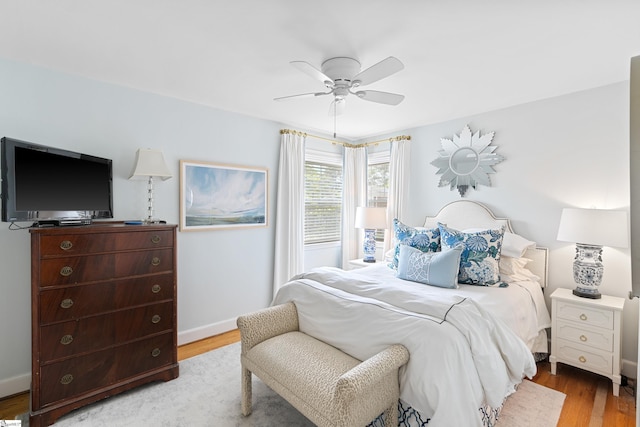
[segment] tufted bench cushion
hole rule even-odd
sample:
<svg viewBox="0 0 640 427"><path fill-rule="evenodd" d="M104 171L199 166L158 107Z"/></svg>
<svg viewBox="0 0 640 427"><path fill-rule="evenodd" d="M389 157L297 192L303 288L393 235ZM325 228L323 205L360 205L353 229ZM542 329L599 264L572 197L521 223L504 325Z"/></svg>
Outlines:
<svg viewBox="0 0 640 427"><path fill-rule="evenodd" d="M393 345L362 362L325 343L299 331L297 313L294 303L288 303L238 317L242 346L241 356L242 368L242 413L248 416L251 412L251 373L255 374L267 385L318 426L364 426L384 412L385 426L398 426L397 402L399 397L398 368L406 363L409 357L407 350L402 345Z"/></svg>

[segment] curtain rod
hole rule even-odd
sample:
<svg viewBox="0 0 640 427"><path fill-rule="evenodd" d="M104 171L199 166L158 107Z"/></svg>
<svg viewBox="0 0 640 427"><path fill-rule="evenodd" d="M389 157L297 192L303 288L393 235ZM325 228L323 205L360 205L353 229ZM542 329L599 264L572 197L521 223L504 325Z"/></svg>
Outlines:
<svg viewBox="0 0 640 427"><path fill-rule="evenodd" d="M366 142L368 143L356 144L352 144L341 141L334 140L332 139L303 132L289 129L281 129L279 134L288 134L301 135L307 137L311 137L317 139L324 140L330 142L335 145L341 145L345 147L354 148L369 147L367 146L377 145L381 143L405 140L411 140L411 136L406 135L402 135L381 140Z"/></svg>

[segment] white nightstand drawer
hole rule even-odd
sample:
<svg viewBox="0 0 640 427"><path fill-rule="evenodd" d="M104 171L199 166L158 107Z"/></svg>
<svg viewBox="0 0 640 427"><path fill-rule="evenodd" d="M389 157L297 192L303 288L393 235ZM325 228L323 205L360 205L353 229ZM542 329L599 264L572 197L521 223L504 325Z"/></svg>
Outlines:
<svg viewBox="0 0 640 427"><path fill-rule="evenodd" d="M609 329L613 329L614 325L614 315L612 310L600 309L593 307L587 307L578 305L563 301L558 301L557 314L558 318L568 320L587 325L595 326Z"/></svg>
<svg viewBox="0 0 640 427"><path fill-rule="evenodd" d="M604 352L600 352L594 349L564 340L558 339L557 343L558 349L557 356L564 362L572 365L578 367L592 371L608 374L612 374L613 364L613 357L612 353Z"/></svg>
<svg viewBox="0 0 640 427"><path fill-rule="evenodd" d="M572 323L561 320L558 320L556 326L557 338L570 341L612 353L614 344L614 335L612 330L596 328L588 329Z"/></svg>

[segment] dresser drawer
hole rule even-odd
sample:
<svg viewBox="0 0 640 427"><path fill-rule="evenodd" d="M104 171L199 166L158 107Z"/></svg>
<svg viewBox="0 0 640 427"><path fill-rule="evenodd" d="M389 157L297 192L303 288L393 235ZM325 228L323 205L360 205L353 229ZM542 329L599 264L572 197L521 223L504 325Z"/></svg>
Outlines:
<svg viewBox="0 0 640 427"><path fill-rule="evenodd" d="M609 352L599 351L595 349L565 340L557 339L557 357L559 361L592 371L611 375L613 370L613 354Z"/></svg>
<svg viewBox="0 0 640 427"><path fill-rule="evenodd" d="M41 366L40 406L63 400L69 397L76 396L97 388L106 386L114 382L116 354L113 350L105 350L84 356L66 360L56 363Z"/></svg>
<svg viewBox="0 0 640 427"><path fill-rule="evenodd" d="M52 322L76 319L108 311L114 309L114 304L116 292L116 286L114 282L109 281L95 284L45 290L41 292L40 301L40 320L41 324L47 324Z"/></svg>
<svg viewBox="0 0 640 427"><path fill-rule="evenodd" d="M73 257L48 259L42 260L40 264L40 287L71 284L110 279L114 277L115 269L115 255L106 254L102 255L81 256Z"/></svg>
<svg viewBox="0 0 640 427"><path fill-rule="evenodd" d="M147 231L122 234L118 234L116 238L116 249L120 250L145 249L149 249L165 247L173 247L174 241L174 234L172 230L158 230L154 231Z"/></svg>
<svg viewBox="0 0 640 427"><path fill-rule="evenodd" d="M564 301L557 301L557 317L560 319L564 319L587 325L600 327L608 329L613 329L614 325L614 313L610 310L593 307L586 307L574 304Z"/></svg>
<svg viewBox="0 0 640 427"><path fill-rule="evenodd" d="M127 310L118 313L116 329L116 342L124 342L153 334L169 331L173 329L174 321L174 303L168 302Z"/></svg>
<svg viewBox="0 0 640 427"><path fill-rule="evenodd" d="M40 358L43 363L49 361L90 351L100 350L114 344L115 328L115 317L112 313L105 315L89 317L78 321L74 320L62 323L58 323L46 326L40 327L40 347L41 351Z"/></svg>
<svg viewBox="0 0 640 427"><path fill-rule="evenodd" d="M50 286L83 283L94 281L106 280L128 276L169 272L173 270L173 249L157 249L155 250L137 251L113 254L107 254L45 259L41 261L40 286L45 287Z"/></svg>
<svg viewBox="0 0 640 427"><path fill-rule="evenodd" d="M599 328L583 328L577 327L575 323L558 320L557 323L555 332L558 338L563 339L605 351L609 352L613 351L614 343L614 335L612 330Z"/></svg>
<svg viewBox="0 0 640 427"><path fill-rule="evenodd" d="M144 304L153 303L174 298L174 277L172 272L155 275L151 275L130 279L122 279L117 282L115 288L115 306L121 308Z"/></svg>
<svg viewBox="0 0 640 427"><path fill-rule="evenodd" d="M115 235L105 234L97 236L93 234L62 234L56 235L42 236L40 240L40 255L43 257L98 253L113 251L116 247L116 239Z"/></svg>
<svg viewBox="0 0 640 427"><path fill-rule="evenodd" d="M118 348L117 353L117 374L118 379L123 379L149 371L169 364L173 362L173 350L174 346L173 337L173 331L162 335L125 345Z"/></svg>
<svg viewBox="0 0 640 427"><path fill-rule="evenodd" d="M173 271L173 249L154 249L156 250L138 251L116 254L115 263L116 277L123 277L137 275L150 274Z"/></svg>

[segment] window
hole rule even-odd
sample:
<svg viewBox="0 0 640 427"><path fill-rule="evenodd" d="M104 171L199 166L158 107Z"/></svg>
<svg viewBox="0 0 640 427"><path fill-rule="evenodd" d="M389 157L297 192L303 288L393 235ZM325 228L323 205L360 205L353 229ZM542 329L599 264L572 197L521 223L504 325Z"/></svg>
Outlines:
<svg viewBox="0 0 640 427"><path fill-rule="evenodd" d="M309 244L341 241L342 180L342 159L340 155L330 153L314 154L307 151L305 157L305 207L304 240L305 245Z"/></svg>
<svg viewBox="0 0 640 427"><path fill-rule="evenodd" d="M367 181L368 207L387 207L389 183L389 169L390 153L387 151L372 153L368 154ZM380 242L384 241L384 230L376 230L376 241Z"/></svg>

